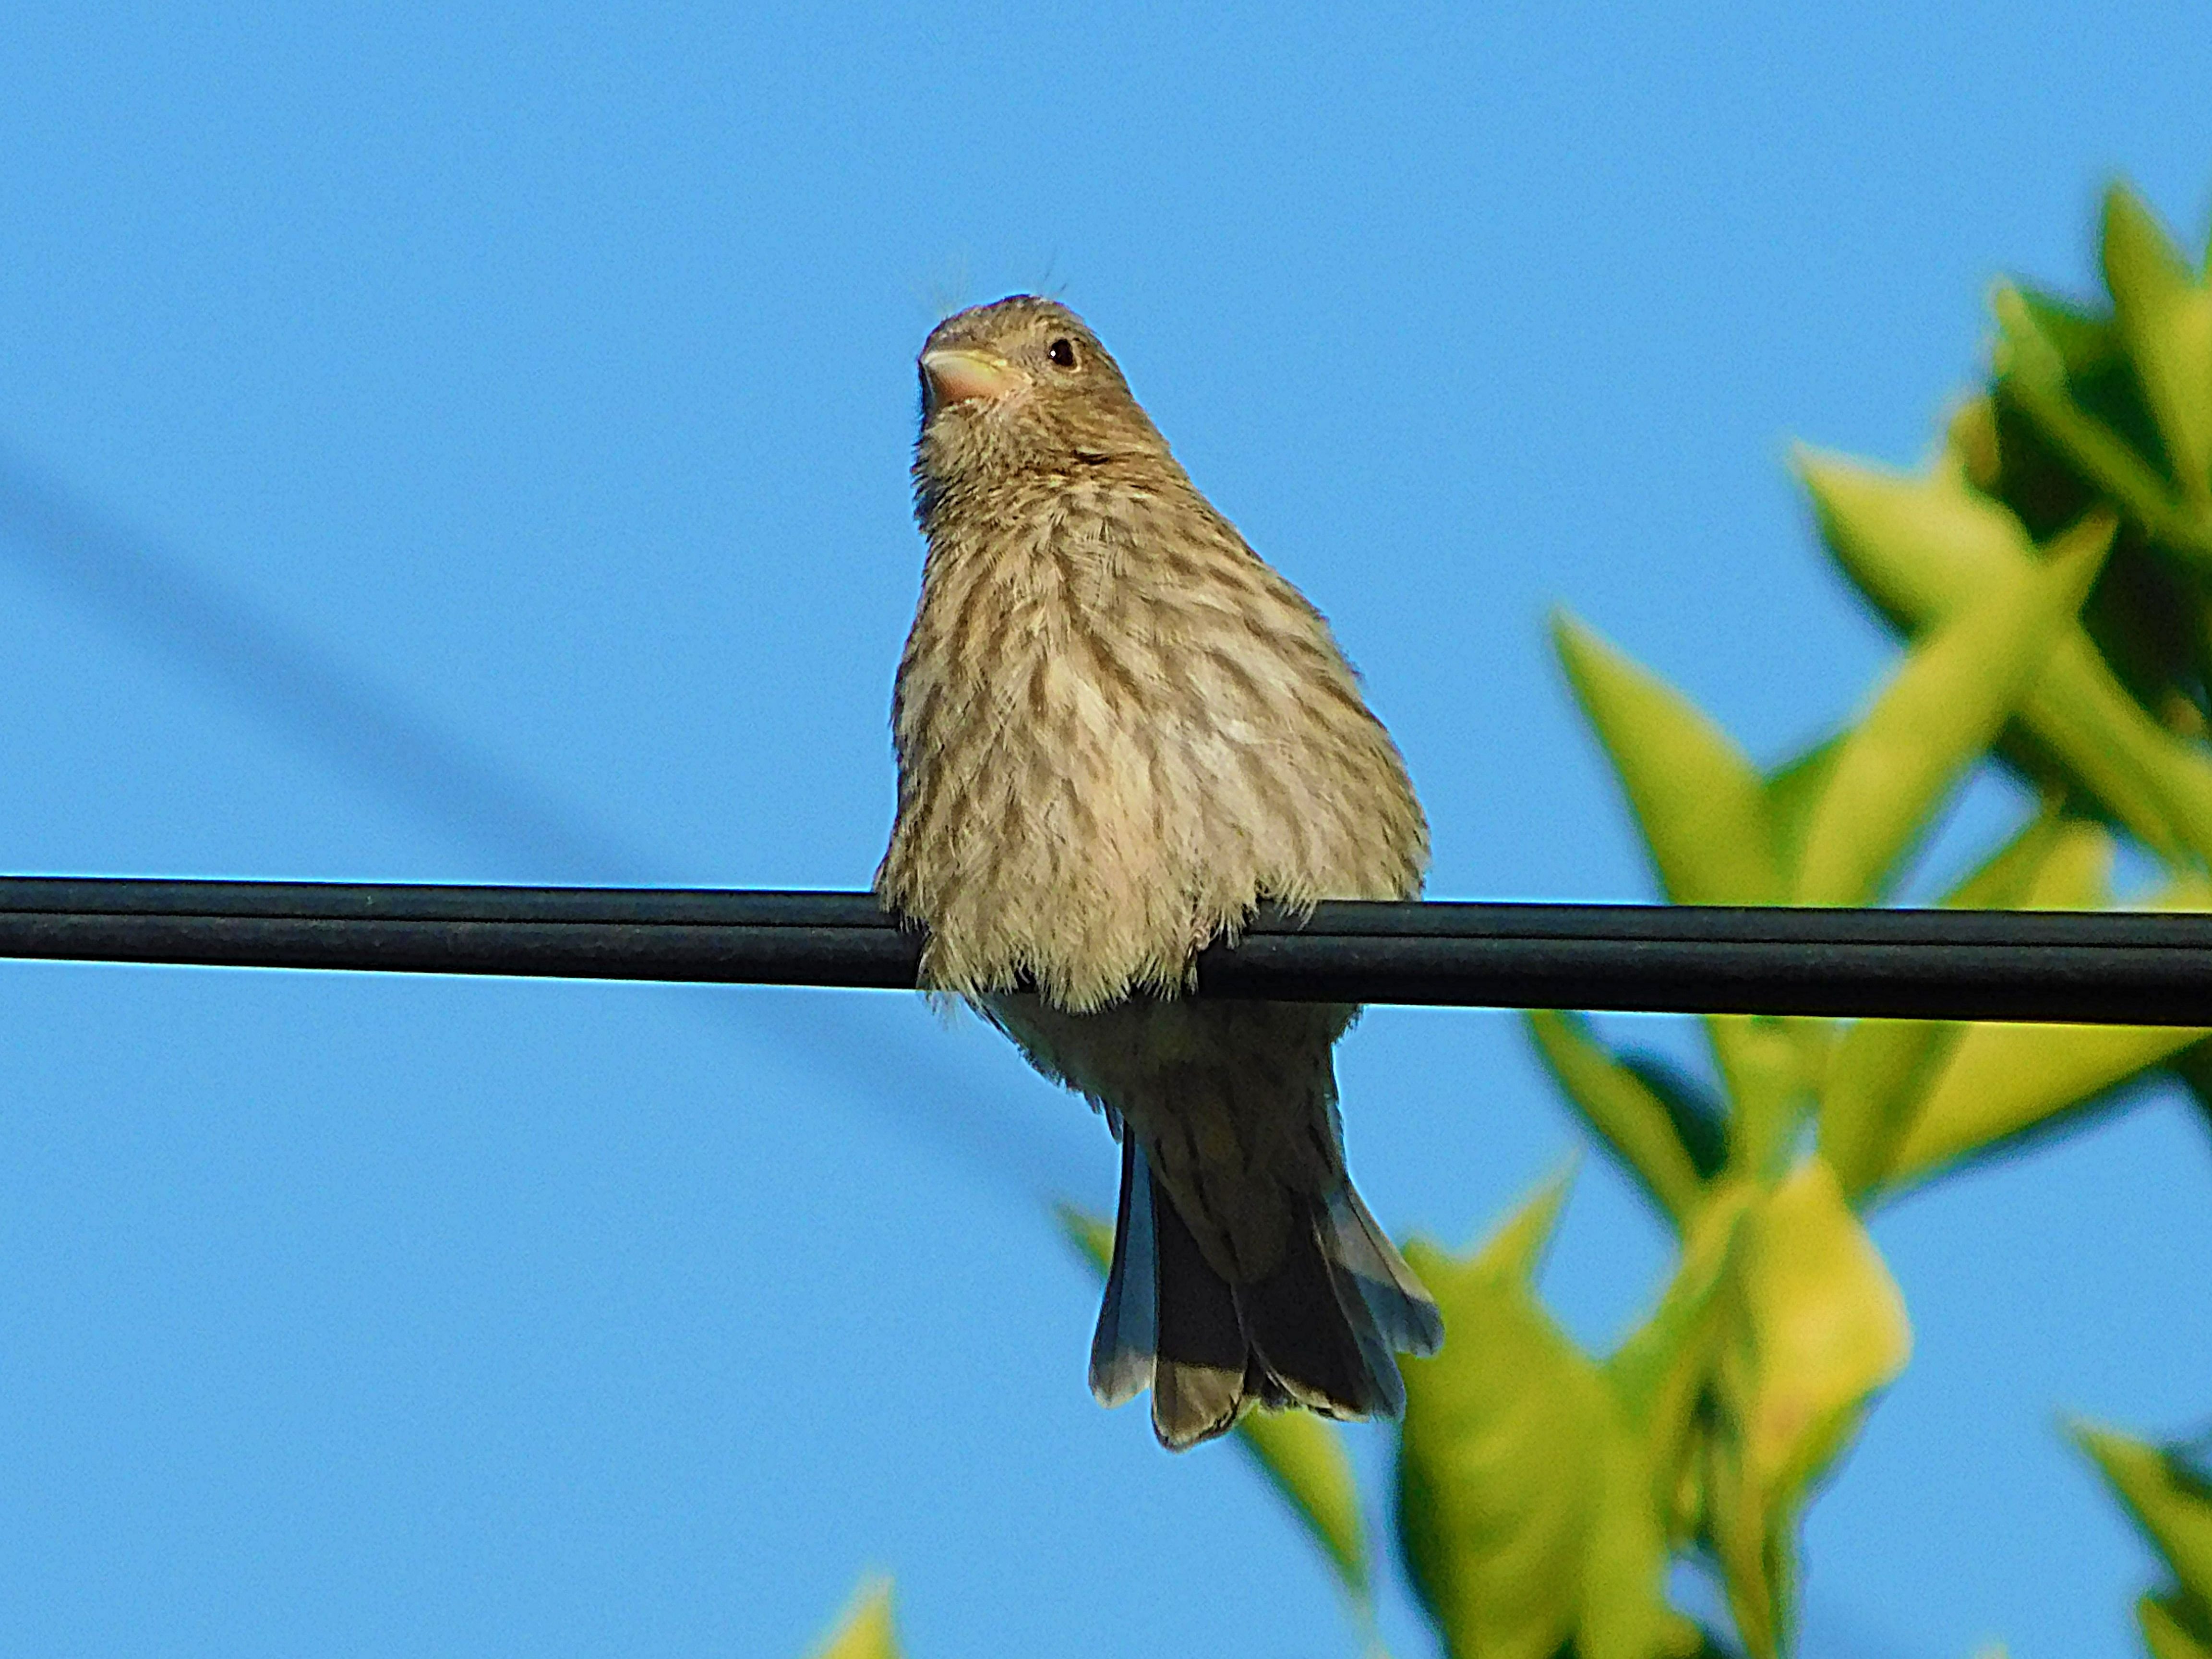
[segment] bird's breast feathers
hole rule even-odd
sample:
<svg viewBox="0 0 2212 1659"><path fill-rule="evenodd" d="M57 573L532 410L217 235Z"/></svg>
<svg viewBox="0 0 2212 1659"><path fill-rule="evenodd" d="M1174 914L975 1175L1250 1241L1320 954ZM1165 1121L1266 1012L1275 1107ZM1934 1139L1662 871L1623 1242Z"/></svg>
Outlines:
<svg viewBox="0 0 2212 1659"><path fill-rule="evenodd" d="M983 534L933 526L922 599L900 671L894 720L901 775L898 821L877 885L885 900L930 928L924 975L937 988L969 994L1007 988L1025 976L1062 1007L1097 1007L1139 989L1180 989L1197 948L1265 900L1401 896L1418 889L1426 830L1399 758L1317 613L1211 514L1179 526L1168 504L1142 496L1109 504L1066 489L1011 523L1003 516Z"/></svg>

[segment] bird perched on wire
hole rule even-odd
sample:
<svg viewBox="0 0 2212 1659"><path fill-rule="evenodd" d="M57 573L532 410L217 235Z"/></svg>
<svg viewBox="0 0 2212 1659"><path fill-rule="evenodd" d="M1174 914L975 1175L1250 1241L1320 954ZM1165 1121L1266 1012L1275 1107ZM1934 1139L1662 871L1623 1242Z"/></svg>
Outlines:
<svg viewBox="0 0 2212 1659"><path fill-rule="evenodd" d="M1438 1311L1352 1188L1346 1171L1331 1051L1357 1012L1350 1006L1190 998L1194 955L1266 902L1406 898L1419 891L1427 854L1425 823L1400 757L1321 616L1195 489L1093 332L1060 303L1019 295L950 317L930 334L920 358L923 411L913 469L916 516L928 542L921 599L897 676L892 720L900 773L896 822L875 886L884 902L927 927L923 982L966 999L1013 1039L1035 1066L1102 1107L1122 1146L1121 1185L1112 1265L1090 1361L1093 1393L1111 1406L1150 1386L1157 1436L1177 1450L1226 1431L1249 1406L1302 1406L1342 1419L1398 1413L1405 1398L1393 1350L1432 1352L1443 1339Z"/></svg>

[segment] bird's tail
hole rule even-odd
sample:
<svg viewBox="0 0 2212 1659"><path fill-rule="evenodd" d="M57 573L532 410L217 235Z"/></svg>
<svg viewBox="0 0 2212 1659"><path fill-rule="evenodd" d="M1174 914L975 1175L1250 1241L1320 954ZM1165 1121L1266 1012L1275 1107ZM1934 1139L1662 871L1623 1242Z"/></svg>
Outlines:
<svg viewBox="0 0 2212 1659"><path fill-rule="evenodd" d="M1156 1433L1169 1449L1182 1449L1227 1431L1248 1406L1303 1406L1339 1419L1399 1415L1405 1396L1393 1352L1434 1352L1443 1338L1439 1310L1346 1181L1327 1198L1296 1198L1289 1242L1279 1266L1265 1279L1234 1285L1213 1268L1160 1182L1137 1135L1124 1131L1121 1186L1113 1259L1091 1354L1090 1384L1102 1403L1118 1406L1149 1385Z"/></svg>

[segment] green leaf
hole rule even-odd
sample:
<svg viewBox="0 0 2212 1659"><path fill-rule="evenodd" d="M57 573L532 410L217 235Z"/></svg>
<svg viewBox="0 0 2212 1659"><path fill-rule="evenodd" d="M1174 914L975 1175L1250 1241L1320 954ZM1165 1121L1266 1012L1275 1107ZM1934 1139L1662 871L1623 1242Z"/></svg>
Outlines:
<svg viewBox="0 0 2212 1659"><path fill-rule="evenodd" d="M1844 1192L1855 1204L1876 1188L1888 1170L1899 1137L1917 1111L1925 1090L1959 1039L1962 1026L1951 1022L1861 1018L1850 1027L1842 1040L1820 1103L1819 1150L1835 1171Z"/></svg>
<svg viewBox="0 0 2212 1659"><path fill-rule="evenodd" d="M1698 1410L1707 1388L1720 1341L1737 1309L1729 1291L1741 1224L1759 1188L1747 1181L1722 1182L1686 1234L1675 1273L1655 1310L1604 1364L1603 1371L1631 1433L1644 1445L1652 1480L1653 1512L1667 1519L1669 1542L1686 1541L1695 1528L1695 1502L1684 1492Z"/></svg>
<svg viewBox="0 0 2212 1659"><path fill-rule="evenodd" d="M1659 1589L1668 1553L1661 1516L1648 1498L1650 1476L1642 1449L1627 1433L1615 1429L1602 1436L1598 1459L1601 1497L1586 1540L1575 1650L1577 1659L1686 1659L1702 1648L1695 1626L1668 1604Z"/></svg>
<svg viewBox="0 0 2212 1659"><path fill-rule="evenodd" d="M878 1577L865 1581L846 1609L834 1632L811 1651L811 1659L900 1659L901 1649L896 1638L891 1610L892 1585L889 1578Z"/></svg>
<svg viewBox="0 0 2212 1659"><path fill-rule="evenodd" d="M2100 516L2057 538L2045 563L2016 565L2009 580L1990 580L1919 642L1863 720L1848 733L1814 818L1795 882L1795 902L1808 904L1864 904L1877 896L1890 872L1968 766L1984 750L2042 673L2054 642L2075 617L2110 548L2114 524Z"/></svg>
<svg viewBox="0 0 2212 1659"><path fill-rule="evenodd" d="M1849 458L1801 447L1792 458L1809 496L1825 545L1843 572L1899 631L1916 635L1972 605L1984 585L2005 580L2039 558L2035 544L2014 514L1968 485L1948 466L1913 477L1862 464Z"/></svg>
<svg viewBox="0 0 2212 1659"><path fill-rule="evenodd" d="M1754 904L1778 902L1782 890L1760 779L1742 752L1718 726L1682 696L1569 616L1554 619L1554 642L1576 696L1616 769L1668 899L1678 903Z"/></svg>
<svg viewBox="0 0 2212 1659"><path fill-rule="evenodd" d="M2174 1074L2183 1085L2195 1104L2206 1128L2212 1131L2212 1044L2198 1043L2181 1052L2170 1064Z"/></svg>
<svg viewBox="0 0 2212 1659"><path fill-rule="evenodd" d="M1948 619L1990 584L2014 579L2039 556L2016 519L1943 468L1918 477L1900 477L1807 451L1797 457L1827 547L1848 576L1905 632L1916 635ZM2021 709L2021 723L2063 772L2154 851L2171 860L2212 854L2212 761L2203 749L2159 726L2126 692L2079 626L2065 629Z"/></svg>
<svg viewBox="0 0 2212 1659"><path fill-rule="evenodd" d="M2126 438L2081 407L2074 396L2063 351L2048 331L2047 313L2012 285L1999 284L1990 301L2000 330L1993 365L2000 389L2033 421L2051 443L2136 520L2158 538L2198 562L2212 559L2212 526L2196 505L2178 500L2171 485Z"/></svg>
<svg viewBox="0 0 2212 1659"><path fill-rule="evenodd" d="M1534 1277L1554 1235L1572 1182L1575 1165L1573 1162L1537 1188L1516 1212L1500 1225L1463 1276L1515 1288L1524 1298L1529 1294ZM1435 1247L1424 1245L1425 1253L1443 1259Z"/></svg>
<svg viewBox="0 0 2212 1659"><path fill-rule="evenodd" d="M2118 325L2109 313L2093 313L2059 296L2022 285L1996 291L1994 307L2013 314L2023 349L2040 355L2043 375L2057 412L2137 471L2158 498L2150 504L2162 511L2171 507L2171 491L2161 485L2158 468L2142 459L2163 453L2154 420ZM2075 519L2100 498L2120 502L2051 432L2051 421L2023 403L2024 388L2017 374L2012 380L1993 379L1986 398L1997 465L1995 477L1978 469L1971 440L1962 453L1967 476L1986 493L2002 501L2041 536ZM2000 372L2018 353L2001 336L1994 355Z"/></svg>
<svg viewBox="0 0 2212 1659"><path fill-rule="evenodd" d="M1944 425L1944 445L1964 477L1984 494L2002 497L2000 487L2004 477L2005 459L1995 398L1987 394L1968 398L1954 409Z"/></svg>
<svg viewBox="0 0 2212 1659"><path fill-rule="evenodd" d="M1900 1137L1966 1027L1954 1022L1863 1019L1849 1026L1839 1042L1823 1090L1820 1112L1820 1150L1855 1204L1887 1174ZM2100 827L2045 811L2036 818L1942 901L1947 908L2095 909L2108 902L2106 880L2113 851L2110 838Z"/></svg>
<svg viewBox="0 0 2212 1659"><path fill-rule="evenodd" d="M1236 1425L1234 1439L1282 1498L1328 1560L1343 1587L1363 1613L1371 1598L1370 1557L1357 1485L1339 1428L1332 1422L1301 1410L1248 1413ZM1055 1210L1064 1233L1101 1275L1111 1268L1114 1224L1063 1202Z"/></svg>
<svg viewBox="0 0 2212 1659"><path fill-rule="evenodd" d="M1845 1205L1832 1170L1817 1158L1808 1159L1750 1212L1742 1268L1755 1378L1747 1434L1753 1473L1773 1489L1801 1488L1830 1462L1840 1445L1838 1427L1902 1370L1909 1357L1911 1336L1902 1298L1869 1237Z"/></svg>
<svg viewBox="0 0 2212 1659"><path fill-rule="evenodd" d="M1976 1024L1966 1029L1905 1133L1892 1159L1891 1178L1900 1185L1918 1180L1937 1169L1982 1152L2078 1109L2204 1037L2205 1030L2162 1027L2102 1027L2042 1024ZM2202 909L2212 905L2212 888L2193 877L2172 885L2153 908Z"/></svg>
<svg viewBox="0 0 2212 1659"><path fill-rule="evenodd" d="M2075 1441L2095 1461L2109 1485L2160 1554L2185 1593L2201 1601L2212 1601L2212 1483L2174 1454L2111 1430L2078 1423L2071 1430Z"/></svg>
<svg viewBox="0 0 2212 1659"><path fill-rule="evenodd" d="M2037 882L2063 842L2085 842L2109 866L2111 842L2099 826L2064 817L2047 803L2043 809L1941 900L1943 908L1964 909L2012 909L2028 903ZM2063 906L2053 908L2093 908L2087 906Z"/></svg>
<svg viewBox="0 0 2212 1659"><path fill-rule="evenodd" d="M2111 878L2117 850L2111 835L2100 824L2062 817L2051 820L2057 827L2046 856L2033 872L2025 891L2016 901L2018 908L2033 910L2095 910L2112 905ZM1966 896L1963 889L1960 897L1948 902L1960 908L2003 908ZM2176 889L2177 898L2185 890Z"/></svg>
<svg viewBox="0 0 2212 1659"><path fill-rule="evenodd" d="M1055 1216L1064 1235L1102 1277L1110 1270L1115 1235L1115 1223L1103 1217L1094 1215L1073 1205L1063 1201L1055 1206Z"/></svg>
<svg viewBox="0 0 2212 1659"><path fill-rule="evenodd" d="M1734 1108L1729 1123L1729 1156L1736 1168L1755 1176L1776 1176L1794 1152L1809 1090L1827 1068L1836 1022L1825 1019L1717 1015L1704 1017L1705 1032ZM1762 783L1785 892L1794 887L1815 816L1844 751L1845 733L1838 733L1813 744L1767 775Z"/></svg>
<svg viewBox="0 0 2212 1659"><path fill-rule="evenodd" d="M2212 509L2212 291L2198 282L2147 206L2123 185L2114 185L2106 198L2101 258L2115 307L2115 318L2152 410L2179 484L2200 514Z"/></svg>
<svg viewBox="0 0 2212 1659"><path fill-rule="evenodd" d="M1724 1107L1702 1083L1686 1073L1662 1054L1626 1048L1616 1054L1620 1062L1661 1100L1698 1175L1708 1180L1726 1166L1728 1127Z"/></svg>
<svg viewBox="0 0 2212 1659"><path fill-rule="evenodd" d="M2212 1659L2212 1620L2199 1605L2180 1596L2144 1595L2137 1603L2138 1622L2152 1659Z"/></svg>
<svg viewBox="0 0 2212 1659"><path fill-rule="evenodd" d="M1532 1295L1529 1276L1555 1223L1565 1185L1552 1182L1470 1261L1418 1243L1407 1253L1442 1307L1452 1339L1436 1358L1404 1362L1408 1404L1400 1443L1397 1504L1400 1537L1415 1589L1455 1659L1549 1659L1572 1638L1588 1654L1631 1659L1693 1651L1695 1629L1666 1606L1661 1592L1666 1552L1649 1499L1650 1477L1595 1366L1558 1328Z"/></svg>
<svg viewBox="0 0 2212 1659"><path fill-rule="evenodd" d="M2042 348L2053 353L2060 373L2070 381L2108 373L2125 364L2124 346L2110 315L2091 311L2065 297L2025 284L2008 284L2032 324Z"/></svg>
<svg viewBox="0 0 2212 1659"><path fill-rule="evenodd" d="M1873 1395L1899 1373L1910 1352L1910 1330L1901 1298L1875 1246L1846 1206L1832 1171L1814 1157L1764 1196L1745 1218L1737 1260L1738 1319L1723 1349L1717 1378L1723 1406L1707 1440L1706 1522L1739 1633L1756 1659L1771 1659L1788 1645L1795 1596L1794 1541L1797 1515L1814 1483L1853 1437Z"/></svg>
<svg viewBox="0 0 2212 1659"><path fill-rule="evenodd" d="M1892 1179L1899 1185L1917 1182L1936 1170L1983 1152L2081 1107L2207 1035L2203 1029L2022 1024L1974 1024L1961 1037L1893 1156Z"/></svg>
<svg viewBox="0 0 2212 1659"><path fill-rule="evenodd" d="M1599 1043L1581 1016L1557 1012L1529 1012L1523 1018L1547 1069L1588 1124L1679 1229L1696 1212L1704 1184L1668 1100Z"/></svg>
<svg viewBox="0 0 2212 1659"><path fill-rule="evenodd" d="M1786 890L1793 886L1818 806L1843 750L1844 734L1838 733L1820 741L1768 775L1763 785Z"/></svg>
<svg viewBox="0 0 2212 1659"><path fill-rule="evenodd" d="M2078 1422L2071 1427L2072 1437L2096 1462L2110 1486L2163 1559L2177 1582L2184 1605L2191 1604L2199 1632L2212 1608L2212 1484L2175 1455L2115 1431Z"/></svg>
<svg viewBox="0 0 2212 1659"><path fill-rule="evenodd" d="M1793 1153L1808 1105L1818 1055L1824 1054L1829 1021L1746 1015L1704 1016L1704 1026L1732 1104L1729 1122L1730 1167L1756 1177L1778 1175Z"/></svg>
<svg viewBox="0 0 2212 1659"><path fill-rule="evenodd" d="M1556 1182L1524 1208L1473 1261L1461 1261L1418 1241L1407 1250L1409 1261L1437 1299L1453 1338L1436 1357L1404 1362L1408 1401L1400 1442L1397 1524L1413 1585L1454 1656L1499 1656L1501 1659L1549 1659L1573 1632L1583 1546L1601 1481L1592 1453L1605 1407L1594 1370L1532 1299L1528 1270L1555 1223L1565 1186Z"/></svg>
<svg viewBox="0 0 2212 1659"><path fill-rule="evenodd" d="M1613 764L1642 830L1663 890L1676 903L1752 904L1781 902L1786 889L1778 859L1771 787L1724 732L1692 703L1570 617L1555 623L1556 644L1577 696ZM1748 1126L1752 1156L1763 1157L1790 1137L1794 1100L1802 1091L1805 1056L1800 1032L1786 1023L1722 1015L1706 1022L1718 1066L1737 1104L1738 1127Z"/></svg>

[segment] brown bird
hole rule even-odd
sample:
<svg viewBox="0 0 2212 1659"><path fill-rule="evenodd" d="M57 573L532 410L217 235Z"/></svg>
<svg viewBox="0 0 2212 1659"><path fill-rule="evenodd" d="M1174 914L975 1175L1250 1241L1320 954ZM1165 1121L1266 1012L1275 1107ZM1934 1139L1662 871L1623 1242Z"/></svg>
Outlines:
<svg viewBox="0 0 2212 1659"><path fill-rule="evenodd" d="M1352 1188L1346 1171L1331 1052L1355 1007L1188 998L1196 951L1270 899L1297 908L1325 898L1402 899L1419 890L1427 830L1397 749L1370 710L1324 619L1194 488L1096 336L1063 305L1022 295L953 315L932 331L920 357L923 412L913 469L917 519L928 541L919 608L898 672L892 720L900 772L896 823L875 885L884 902L927 927L924 983L963 997L1014 1040L1036 1067L1103 1108L1122 1146L1115 1249L1090 1363L1093 1393L1112 1406L1150 1385L1158 1437L1176 1450L1224 1431L1249 1405L1299 1405L1342 1419L1398 1413L1405 1398L1393 1350L1432 1352L1443 1339L1438 1311Z"/></svg>

